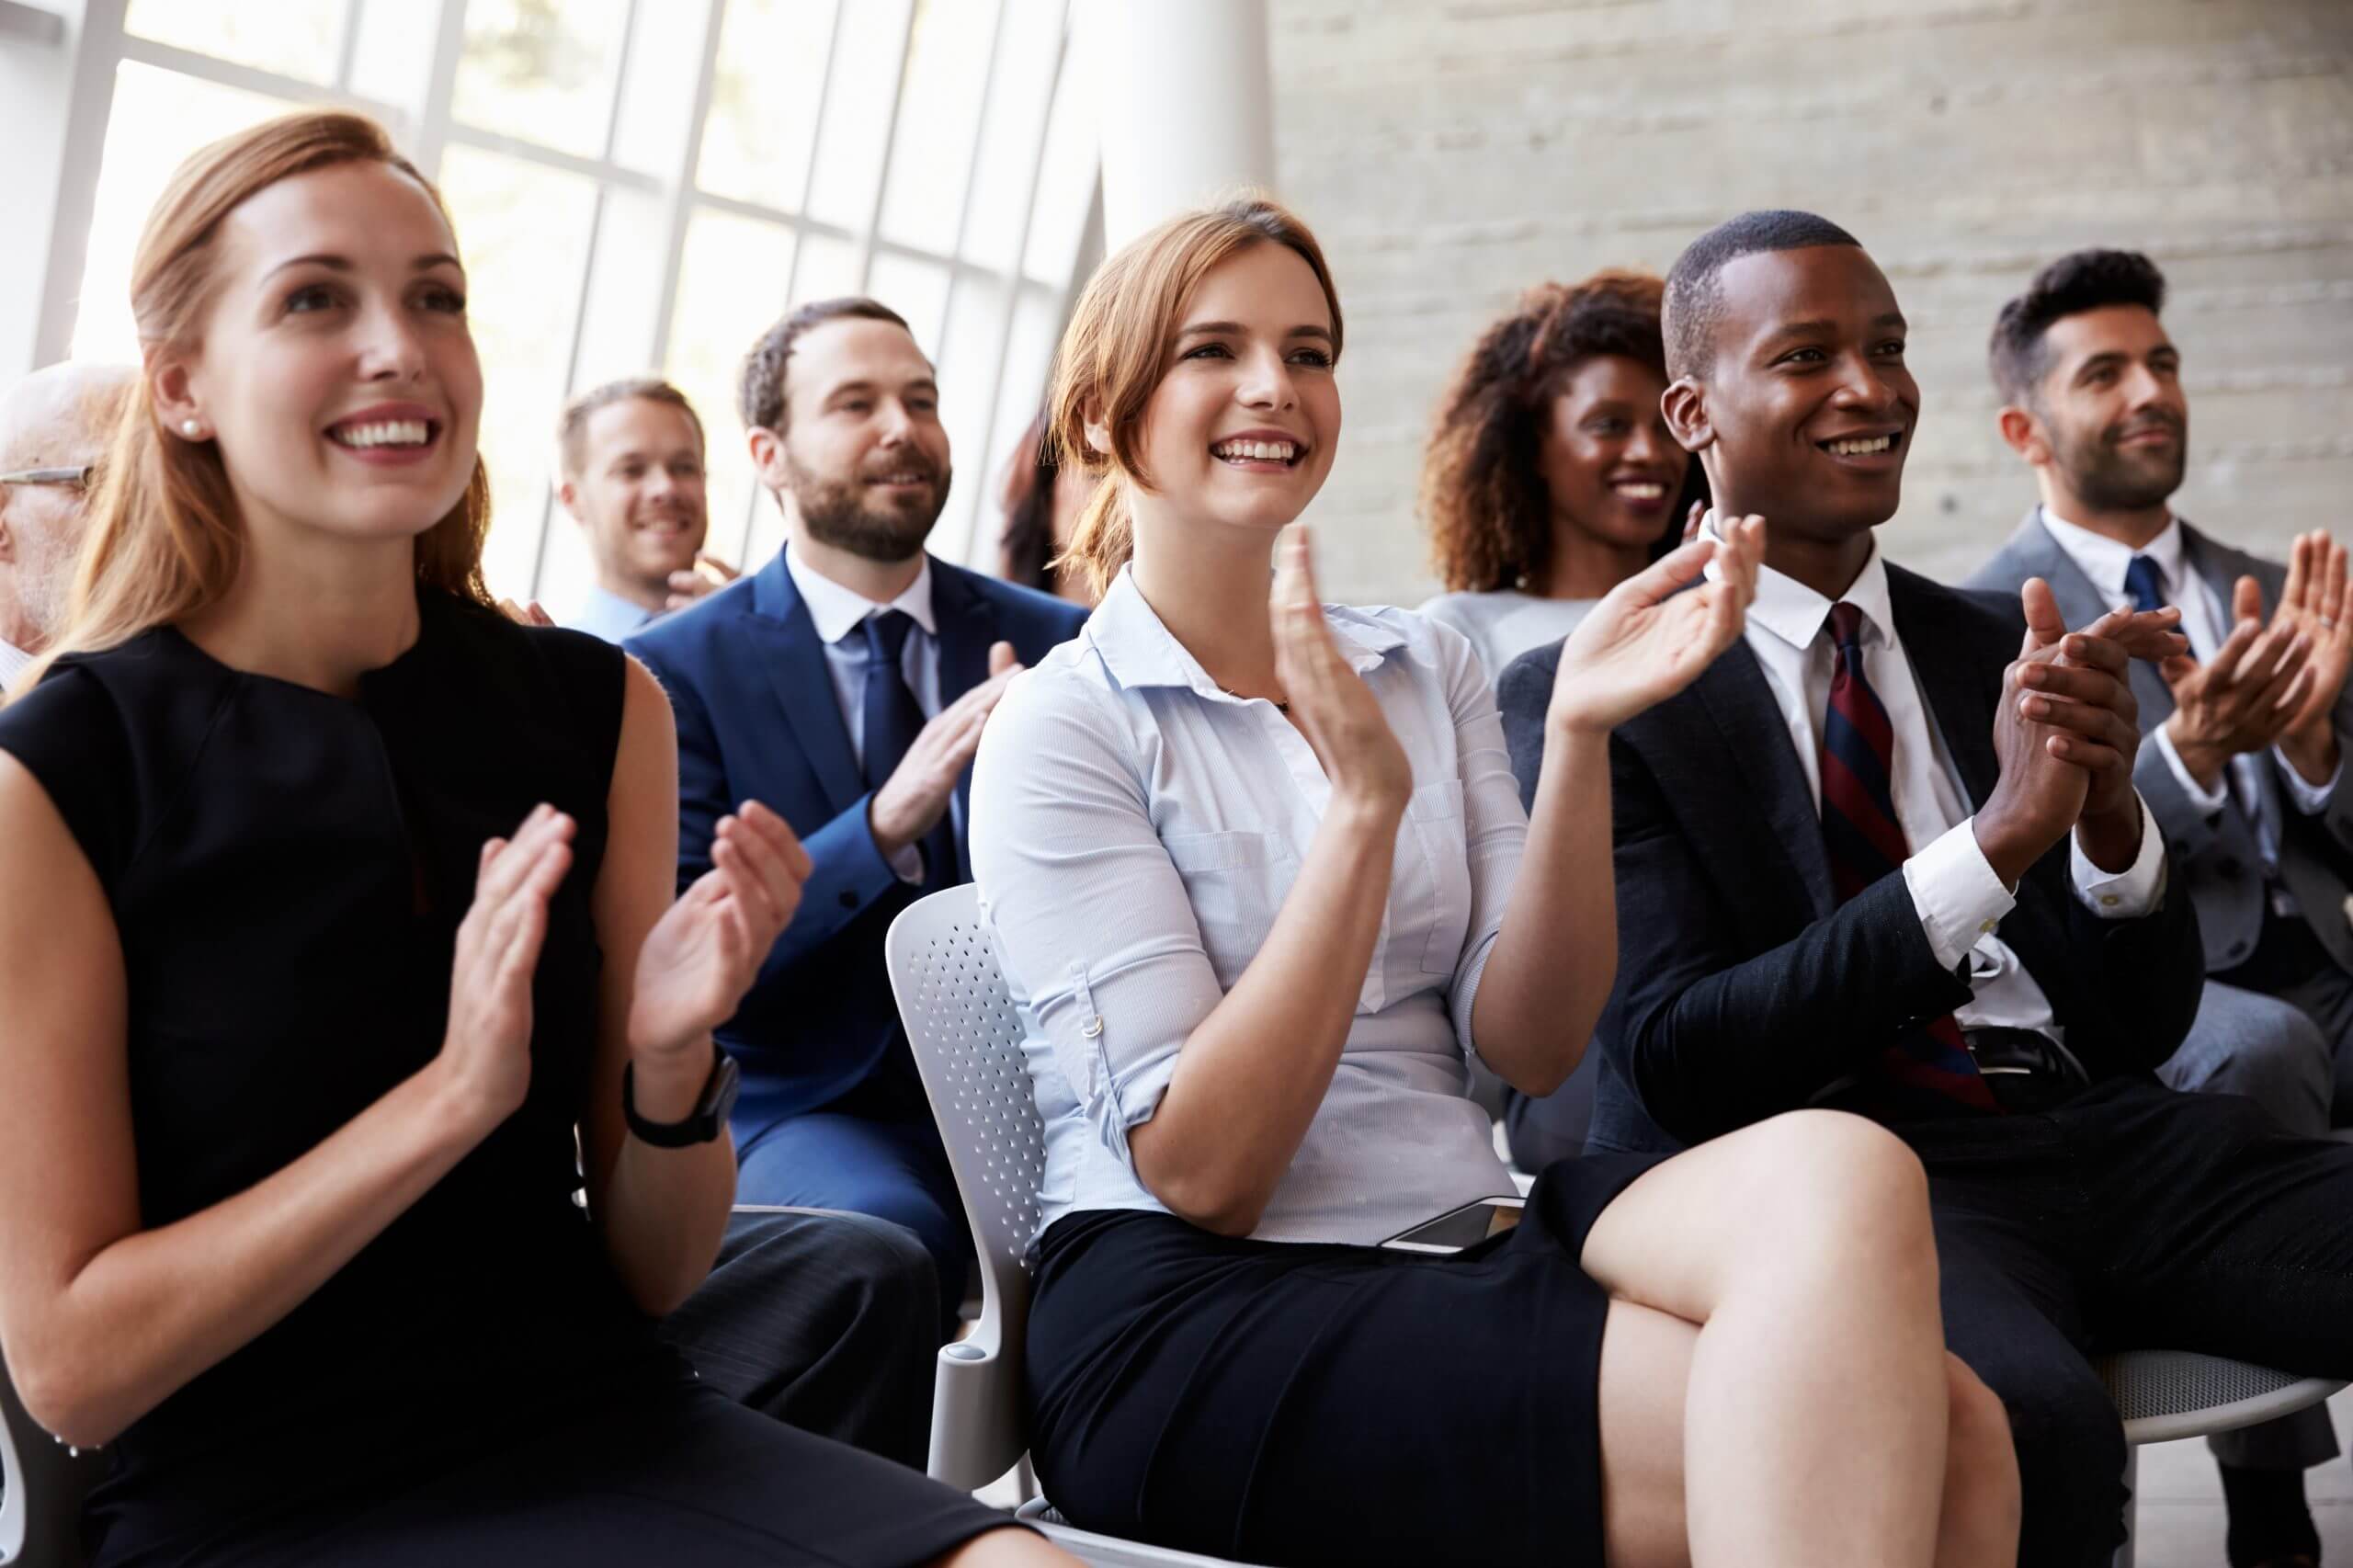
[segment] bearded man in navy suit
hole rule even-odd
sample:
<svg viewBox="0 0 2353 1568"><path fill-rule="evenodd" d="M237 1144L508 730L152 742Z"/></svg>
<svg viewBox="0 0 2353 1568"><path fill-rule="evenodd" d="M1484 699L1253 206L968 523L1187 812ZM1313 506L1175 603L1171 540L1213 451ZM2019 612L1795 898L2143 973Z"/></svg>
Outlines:
<svg viewBox="0 0 2353 1568"><path fill-rule="evenodd" d="M948 496L952 469L935 371L899 314L871 299L842 298L802 306L768 329L745 358L737 401L759 480L785 511L788 543L767 565L626 642L671 695L679 738L681 887L706 869L718 820L751 798L789 820L814 862L800 908L719 1041L741 1064L743 1087L732 1119L740 1159L738 1202L805 1206L872 1214L912 1229L938 1265L942 1304L951 1314L962 1296L972 1250L960 1200L887 982L883 942L889 923L918 897L970 880L964 825L971 762L988 716L1014 673L1077 632L1086 613L1075 606L953 566L923 548Z"/></svg>

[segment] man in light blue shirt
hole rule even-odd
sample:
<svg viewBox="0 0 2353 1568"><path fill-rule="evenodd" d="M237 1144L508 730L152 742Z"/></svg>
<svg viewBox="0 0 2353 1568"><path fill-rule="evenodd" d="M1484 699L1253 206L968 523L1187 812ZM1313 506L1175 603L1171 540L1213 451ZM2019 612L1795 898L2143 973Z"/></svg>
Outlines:
<svg viewBox="0 0 2353 1568"><path fill-rule="evenodd" d="M595 567L596 584L560 623L618 642L669 610L691 602L736 575L726 564L700 552L707 535L704 431L687 398L665 381L634 377L604 384L577 397L565 408L558 431L563 476L557 497L584 529Z"/></svg>

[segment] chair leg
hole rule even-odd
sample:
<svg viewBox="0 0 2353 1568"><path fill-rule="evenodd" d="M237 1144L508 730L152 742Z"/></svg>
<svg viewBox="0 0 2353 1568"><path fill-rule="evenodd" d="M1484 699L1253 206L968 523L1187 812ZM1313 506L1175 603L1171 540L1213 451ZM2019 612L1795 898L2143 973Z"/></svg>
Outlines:
<svg viewBox="0 0 2353 1568"><path fill-rule="evenodd" d="M2128 1455L2123 1482L2128 1492L2123 1516L2126 1539L2114 1556L2112 1568L2134 1568L2138 1499L2137 1494L2138 1446L2128 1447Z"/></svg>

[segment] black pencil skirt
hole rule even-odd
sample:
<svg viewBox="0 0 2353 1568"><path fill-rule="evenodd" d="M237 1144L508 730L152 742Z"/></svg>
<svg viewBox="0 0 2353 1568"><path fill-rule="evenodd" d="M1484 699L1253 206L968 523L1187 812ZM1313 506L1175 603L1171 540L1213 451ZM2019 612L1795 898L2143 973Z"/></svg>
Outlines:
<svg viewBox="0 0 2353 1568"><path fill-rule="evenodd" d="M1033 1455L1044 1493L1073 1523L1117 1535L1282 1568L1328 1564L1538 1563L1598 1566L1603 1563L1596 1392L1607 1296L1578 1267L1586 1232L1605 1206L1664 1155L1608 1154L1562 1161L1542 1173L1518 1228L1460 1254L1439 1256L1349 1245L1282 1244L1222 1238L1163 1212L1097 1210L1066 1215L1042 1235L1027 1346Z"/></svg>

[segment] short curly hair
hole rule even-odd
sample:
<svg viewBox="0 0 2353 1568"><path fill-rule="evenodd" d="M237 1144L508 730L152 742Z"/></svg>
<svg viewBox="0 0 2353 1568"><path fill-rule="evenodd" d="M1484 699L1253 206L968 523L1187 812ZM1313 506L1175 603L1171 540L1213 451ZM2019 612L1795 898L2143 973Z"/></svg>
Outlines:
<svg viewBox="0 0 2353 1568"><path fill-rule="evenodd" d="M2053 261L2036 274L2025 293L2007 301L1999 311L1989 344L1989 366L1995 386L2006 403L2022 403L2029 400L2048 368L2045 338L2052 325L2067 317L2110 305L2136 305L2161 315L2167 287L2163 273L2146 256L2139 252L2095 248L2076 251Z"/></svg>
<svg viewBox="0 0 2353 1568"><path fill-rule="evenodd" d="M799 337L814 327L840 319L867 319L894 324L913 334L904 317L877 301L864 296L844 296L801 304L767 329L746 354L740 369L736 409L746 430L767 429L781 435L786 429L788 403L785 381L788 364Z"/></svg>
<svg viewBox="0 0 2353 1568"><path fill-rule="evenodd" d="M1543 584L1552 565L1552 506L1540 466L1540 441L1552 403L1577 365L1598 355L1632 358L1666 379L1661 321L1664 283L1651 275L1608 269L1571 287L1547 282L1527 291L1515 311L1485 329L1441 397L1422 471L1419 510L1432 535L1435 569L1449 591L1487 591Z"/></svg>

